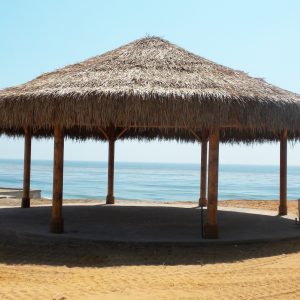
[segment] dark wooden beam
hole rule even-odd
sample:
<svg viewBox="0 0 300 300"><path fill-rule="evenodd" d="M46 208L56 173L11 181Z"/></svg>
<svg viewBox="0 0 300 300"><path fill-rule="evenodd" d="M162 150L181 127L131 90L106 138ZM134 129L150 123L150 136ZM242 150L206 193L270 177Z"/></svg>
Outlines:
<svg viewBox="0 0 300 300"><path fill-rule="evenodd" d="M200 185L200 191L199 206L207 206L207 197L206 193L207 177L207 138L206 138L202 140L201 147L201 166Z"/></svg>
<svg viewBox="0 0 300 300"><path fill-rule="evenodd" d="M63 187L63 177L64 155L64 132L63 128L59 126L55 126L54 131L54 155L53 178L53 191L52 210L52 214L50 224L50 233L63 233L64 229L64 226L62 214Z"/></svg>
<svg viewBox="0 0 300 300"><path fill-rule="evenodd" d="M204 226L204 238L218 238L217 212L218 198L218 180L219 158L219 129L214 129L210 131L209 142L209 160L208 183L208 194L207 217L207 222Z"/></svg>
<svg viewBox="0 0 300 300"><path fill-rule="evenodd" d="M115 145L115 139L111 137L108 142L109 143L108 156L108 190L106 200L106 204L113 204L115 203L114 192L114 165Z"/></svg>
<svg viewBox="0 0 300 300"><path fill-rule="evenodd" d="M185 129L191 131L193 134L202 130L204 128L200 127L194 127L194 128L184 125L158 125L152 124L144 125L140 124L142 125L126 125L127 128L146 128L165 129ZM238 124L225 124L223 125L219 125L220 129L227 128L250 129L253 129L253 127L249 126L245 126Z"/></svg>
<svg viewBox="0 0 300 300"><path fill-rule="evenodd" d="M115 150L115 143L117 139L124 135L124 133L129 129L127 128L116 128L116 127L112 125L106 128L100 128L100 130L103 135L108 141L108 188L106 200L106 204L113 204L115 203L114 192L114 172Z"/></svg>
<svg viewBox="0 0 300 300"><path fill-rule="evenodd" d="M117 134L115 138L115 140L116 140L122 137L128 130L128 128L124 128L118 133Z"/></svg>
<svg viewBox="0 0 300 300"><path fill-rule="evenodd" d="M30 179L31 159L31 139L32 137L31 132L29 128L26 128L24 134L25 132L24 139L24 161L23 190L23 194L21 206L23 208L29 208L30 206Z"/></svg>
<svg viewBox="0 0 300 300"><path fill-rule="evenodd" d="M279 211L279 215L287 215L287 130L284 130L281 135L280 138L280 198Z"/></svg>

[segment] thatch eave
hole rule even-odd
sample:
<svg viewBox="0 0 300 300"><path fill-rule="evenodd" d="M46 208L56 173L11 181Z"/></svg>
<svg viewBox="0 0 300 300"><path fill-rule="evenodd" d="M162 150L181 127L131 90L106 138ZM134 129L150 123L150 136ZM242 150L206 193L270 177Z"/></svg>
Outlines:
<svg viewBox="0 0 300 300"><path fill-rule="evenodd" d="M194 130L174 128L129 128L120 138L119 140L136 140L151 141L155 140L168 141L176 140L175 141L184 143L187 142L198 143L203 141L207 135L207 130L199 131L201 130ZM252 129L222 128L224 129L220 129L220 142L227 144L237 144L241 143L248 144L252 144L270 142L278 142L280 139L280 132L270 132L262 130ZM65 138L77 141L94 140L105 142L107 140L99 128L74 127L74 128L65 129ZM40 139L44 138L49 139L53 137L53 128L43 129L36 129L36 128L31 131L33 137ZM24 129L11 128L9 129L2 129L0 134L16 138L24 135ZM288 139L293 142L300 140L300 132L289 132ZM120 131L124 128L115 128Z"/></svg>
<svg viewBox="0 0 300 300"><path fill-rule="evenodd" d="M193 95L184 99L176 95L160 96L152 94L146 96L136 95L100 95L91 93L83 96L79 94L48 96L43 95L39 96L22 95L15 98L0 97L0 123L8 124L13 127L26 127L31 126L39 128L51 127L55 124L59 124L67 128L77 126L105 127L111 124L118 126L165 127L190 128L232 127L269 129L271 131L276 131L286 128L290 130L296 130L300 127L299 119L300 107L299 103L293 102L256 99L235 98L227 98L223 96L219 98L205 97L201 95Z"/></svg>

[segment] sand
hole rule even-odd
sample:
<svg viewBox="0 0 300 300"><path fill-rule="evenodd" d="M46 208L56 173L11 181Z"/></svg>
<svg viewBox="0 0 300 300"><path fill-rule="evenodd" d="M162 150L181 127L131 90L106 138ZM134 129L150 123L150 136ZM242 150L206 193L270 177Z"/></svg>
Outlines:
<svg viewBox="0 0 300 300"><path fill-rule="evenodd" d="M146 299L300 299L300 240L244 245L227 245L210 247L206 246L174 246L108 244L76 241L52 240L43 238L7 235L0 238L0 299ZM270 201L224 201L221 206L231 206L253 208L276 209L279 203ZM297 205L295 201L289 203L290 211L296 213ZM42 204L38 201L34 204Z"/></svg>
<svg viewBox="0 0 300 300"><path fill-rule="evenodd" d="M223 201L219 201L219 206L225 207L248 208L269 210L278 211L278 200L225 200ZM134 201L116 200L116 204L128 204L128 202L132 204L141 205L145 205L149 206L153 205L157 206L160 202L162 205L166 204L170 204L181 207L183 206L190 207L194 207L196 202L163 202L139 201ZM100 202L104 203L104 200L79 200L69 199L64 201L64 205L73 204L89 205L98 204ZM0 201L0 206L20 206L20 199L10 199L2 198ZM289 213L293 214L298 215L298 200L289 200L288 203L288 207ZM45 199L31 199L31 206L40 205L51 205L51 200Z"/></svg>

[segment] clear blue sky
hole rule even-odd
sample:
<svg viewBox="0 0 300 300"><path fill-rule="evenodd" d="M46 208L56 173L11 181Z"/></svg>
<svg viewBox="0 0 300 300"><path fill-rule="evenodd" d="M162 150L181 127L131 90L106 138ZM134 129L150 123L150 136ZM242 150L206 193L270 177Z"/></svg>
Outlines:
<svg viewBox="0 0 300 300"><path fill-rule="evenodd" d="M271 83L300 94L300 1L296 0L202 1L155 1L141 1L43 0L1 0L0 5L0 88L16 85L29 80L44 72L97 55L148 34L160 36L195 53L227 66L245 71L253 76L262 77ZM116 161L138 161L199 162L200 147L196 144L183 144L159 142L144 143L138 142L118 142L116 148ZM259 146L220 146L220 163L278 164L279 144ZM66 141L65 158L69 160L107 160L107 144L93 142L77 143ZM23 139L16 140L0 137L0 158L23 158ZM34 141L32 151L33 159L52 159L53 151L53 140ZM300 165L300 146L289 147L289 164Z"/></svg>

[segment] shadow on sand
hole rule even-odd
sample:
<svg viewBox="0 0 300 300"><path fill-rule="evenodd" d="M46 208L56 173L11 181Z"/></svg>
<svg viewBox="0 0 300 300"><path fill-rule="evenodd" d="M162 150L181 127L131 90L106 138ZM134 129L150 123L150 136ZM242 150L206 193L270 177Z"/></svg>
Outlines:
<svg viewBox="0 0 300 300"><path fill-rule="evenodd" d="M96 205L94 206L64 206L64 213L66 234L58 235L48 234L48 223L50 215L50 207L34 207L30 209L10 208L0 209L0 262L8 264L27 264L66 265L70 267L83 266L98 267L128 265L152 265L207 264L225 262L234 262L252 258L266 257L290 253L300 252L300 229L291 220L274 216L225 211L219 211L220 239L217 243L201 239L201 228L200 209L191 208L128 206L110 206ZM281 240L287 237L291 240Z"/></svg>

